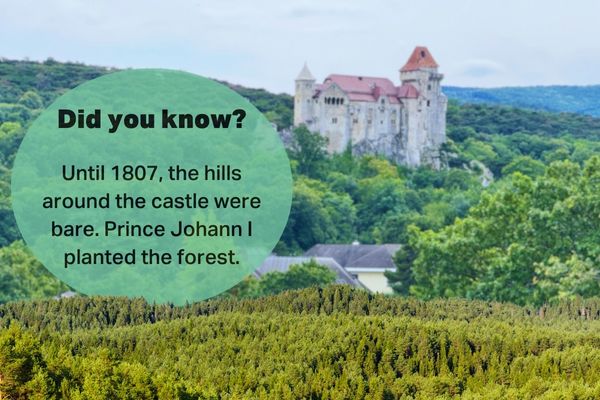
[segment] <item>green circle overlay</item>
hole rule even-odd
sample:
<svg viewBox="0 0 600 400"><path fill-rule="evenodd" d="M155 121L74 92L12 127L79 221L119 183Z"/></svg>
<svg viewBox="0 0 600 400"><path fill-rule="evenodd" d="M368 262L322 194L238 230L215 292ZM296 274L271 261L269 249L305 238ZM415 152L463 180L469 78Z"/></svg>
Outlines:
<svg viewBox="0 0 600 400"><path fill-rule="evenodd" d="M12 175L12 202L17 223L24 239L35 255L54 275L76 290L89 295L106 295L143 296L150 302L182 304L212 297L232 287L257 268L277 244L289 216L292 192L292 183L289 160L277 132L261 113L247 100L222 84L189 73L153 69L149 70L130 70L108 74L83 84L63 95L38 117L27 132L15 160ZM60 109L89 114L100 111L100 128L76 125L70 128L58 128ZM199 117L200 128L194 122L199 114L231 114L240 108L247 114L240 120L240 114L231 115L228 127L203 126L207 117ZM118 225L164 227L164 236L142 236L118 234ZM195 195L207 199L207 207L168 208L161 208L167 200ZM100 202L96 208L64 208L63 197L97 200L108 195L109 208ZM260 207L252 207L247 199L245 208L216 207L217 198L233 200L237 197L259 197ZM125 127L126 114L154 116L154 128ZM116 195L145 198L145 208L117 207ZM150 250L160 254L171 253L171 263L142 263L142 252ZM178 166L186 171L198 170L197 180L172 180L168 168ZM93 225L91 236L85 236L80 228L79 236L65 236L67 227ZM118 131L109 134L111 123L109 115L124 114ZM126 166L135 167L140 179L123 180ZM115 264L114 253L131 254L134 249L135 261L125 258L121 264ZM163 109L168 115L177 114L172 120L178 127L163 126ZM86 169L87 179L69 179L74 169ZM97 171L96 166L104 167L104 180L87 170ZM180 223L187 227L189 236L177 235ZM192 125L184 116L180 127L179 113L193 116ZM232 180L234 168L238 169L242 179ZM116 179L112 166L119 166L120 179ZM61 226L62 232L55 228L53 237L52 222Z"/></svg>

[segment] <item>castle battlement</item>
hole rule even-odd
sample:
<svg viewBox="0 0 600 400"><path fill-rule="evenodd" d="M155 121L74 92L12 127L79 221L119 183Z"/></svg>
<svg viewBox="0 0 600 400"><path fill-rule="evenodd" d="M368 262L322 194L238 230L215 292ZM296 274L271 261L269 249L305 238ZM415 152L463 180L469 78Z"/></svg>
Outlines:
<svg viewBox="0 0 600 400"><path fill-rule="evenodd" d="M411 166L429 165L440 169L439 150L445 140L447 100L441 89L442 74L438 73L438 65L426 47L417 47L400 71L400 86L385 78L334 74L326 77L322 84L318 84L305 63L295 82L294 126L304 124L311 130L329 138L328 151L333 152L342 152L350 146L355 154L380 154L400 164Z"/></svg>

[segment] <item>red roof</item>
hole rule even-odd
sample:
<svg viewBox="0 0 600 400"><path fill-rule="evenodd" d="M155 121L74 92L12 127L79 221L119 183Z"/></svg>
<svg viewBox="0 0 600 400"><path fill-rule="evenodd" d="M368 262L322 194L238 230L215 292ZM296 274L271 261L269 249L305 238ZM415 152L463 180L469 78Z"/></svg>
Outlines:
<svg viewBox="0 0 600 400"><path fill-rule="evenodd" d="M386 96L391 103L398 103L399 98L417 98L419 94L417 89L408 83L397 88L388 78L368 77L333 74L327 77L322 85L317 85L315 95L318 95L333 84L337 85L340 89L346 93L350 101L358 101L373 102L378 101L381 96Z"/></svg>
<svg viewBox="0 0 600 400"><path fill-rule="evenodd" d="M402 67L401 72L405 72L417 70L423 68L438 68L438 65L431 54L427 48L428 47L419 46L414 49L412 54L405 65Z"/></svg>

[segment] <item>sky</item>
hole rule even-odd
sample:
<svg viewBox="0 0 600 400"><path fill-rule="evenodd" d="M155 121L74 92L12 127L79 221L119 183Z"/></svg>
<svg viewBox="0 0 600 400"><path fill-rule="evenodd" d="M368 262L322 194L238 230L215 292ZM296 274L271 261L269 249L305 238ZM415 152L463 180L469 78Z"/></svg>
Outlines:
<svg viewBox="0 0 600 400"><path fill-rule="evenodd" d="M567 84L583 85L600 83L600 2L596 0L412 0L212 0L0 0L0 58L42 60L51 57L59 61L73 61L120 68L163 68L178 69L251 87L262 87L274 92L292 92L294 80L305 61L319 82L332 73L387 77L398 83L398 70L406 61L415 46L424 45L430 49L445 76L445 85L487 87Z"/></svg>

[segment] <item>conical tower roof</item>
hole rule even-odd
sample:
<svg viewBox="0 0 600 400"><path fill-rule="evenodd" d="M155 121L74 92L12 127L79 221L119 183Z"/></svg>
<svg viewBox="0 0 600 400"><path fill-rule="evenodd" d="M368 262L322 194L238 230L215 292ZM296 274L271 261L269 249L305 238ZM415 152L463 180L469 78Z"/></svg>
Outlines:
<svg viewBox="0 0 600 400"><path fill-rule="evenodd" d="M304 80L313 81L316 79L315 78L310 71L306 63L304 63L304 65L302 69L298 75L296 79L297 80Z"/></svg>
<svg viewBox="0 0 600 400"><path fill-rule="evenodd" d="M429 51L427 47L421 46L417 46L414 50L412 54L406 64L402 67L401 72L406 72L411 71L418 70L422 68L438 68L438 65Z"/></svg>

